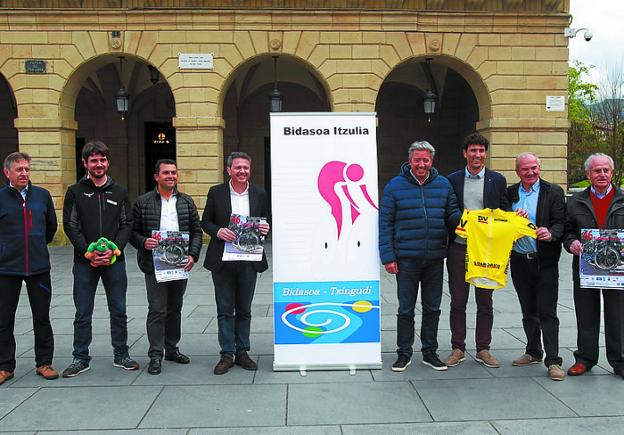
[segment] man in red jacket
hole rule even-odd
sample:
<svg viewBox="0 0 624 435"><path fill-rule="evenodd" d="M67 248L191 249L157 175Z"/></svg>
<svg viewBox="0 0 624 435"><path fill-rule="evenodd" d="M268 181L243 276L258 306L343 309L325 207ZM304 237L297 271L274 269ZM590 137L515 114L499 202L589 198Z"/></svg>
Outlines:
<svg viewBox="0 0 624 435"><path fill-rule="evenodd" d="M14 377L16 345L14 335L15 314L17 309L22 282L26 283L29 300L33 317L33 326L35 337L35 350L36 374L47 379L56 379L60 375L52 366L54 346L53 333L49 317L51 294L50 263L47 244L51 242L57 229L57 221L53 202L49 192L41 187L33 186L30 181L30 167L31 157L25 153L16 152L8 155L4 162L4 173L9 182L0 189L0 277L1 296L0 301L0 384Z"/></svg>

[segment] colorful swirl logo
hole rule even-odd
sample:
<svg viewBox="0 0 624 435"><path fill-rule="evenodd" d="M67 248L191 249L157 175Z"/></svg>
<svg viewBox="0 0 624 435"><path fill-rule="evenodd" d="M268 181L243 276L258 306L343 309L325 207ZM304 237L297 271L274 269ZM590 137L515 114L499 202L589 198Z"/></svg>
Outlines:
<svg viewBox="0 0 624 435"><path fill-rule="evenodd" d="M329 302L309 304L305 305L298 303L289 304L281 317L283 324L292 329L301 332L305 337L312 338L320 337L324 335L337 334L342 332L350 334L348 329L359 328L361 325L361 320L357 317L356 313L366 313L374 309L379 309L379 305L374 305L369 301L363 300L351 303L333 303ZM288 319L294 315L298 323L302 326L298 326Z"/></svg>

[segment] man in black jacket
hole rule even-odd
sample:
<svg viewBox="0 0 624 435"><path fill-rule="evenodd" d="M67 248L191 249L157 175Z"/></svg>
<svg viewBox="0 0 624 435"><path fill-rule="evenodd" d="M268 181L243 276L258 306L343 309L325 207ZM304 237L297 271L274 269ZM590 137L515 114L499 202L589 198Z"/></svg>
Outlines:
<svg viewBox="0 0 624 435"><path fill-rule="evenodd" d="M479 210L484 208L510 210L506 195L507 182L503 175L485 167L489 143L488 139L478 133L472 133L465 138L463 144L463 154L466 160L466 167L452 173L447 177L453 187L461 213L465 210ZM465 261L467 246L467 241L451 232L447 260L449 291L451 296L450 319L452 352L445 362L447 366L453 367L465 360L466 338L466 314L470 285L465 279ZM493 322L493 309L492 290L475 287L475 299L477 307L475 338L477 352L474 359L490 368L500 367L500 363L490 352Z"/></svg>
<svg viewBox="0 0 624 435"><path fill-rule="evenodd" d="M250 184L251 158L248 154L241 152L233 152L227 158L227 170L230 180L210 188L207 197L207 201L202 217L201 226L204 231L211 236L204 263L204 267L212 272L217 309L218 333L221 357L213 372L218 375L227 373L232 366L236 364L247 370L256 370L258 365L249 357L250 341L251 305L255 288L257 274L269 268L264 253L261 261L222 261L225 242L235 242L236 234L228 228L231 213L255 217L267 217L267 196L264 189ZM269 230L269 224L261 224L260 230L265 236Z"/></svg>
<svg viewBox="0 0 624 435"><path fill-rule="evenodd" d="M63 213L63 224L64 230L74 247L73 286L73 294L76 311L74 325L73 362L63 371L63 377L73 377L89 369L89 347L92 337L92 317L97 284L102 278L110 313L111 339L114 350L114 366L129 370L137 370L140 366L128 355L126 301L127 279L123 251L130 237L132 229L132 221L131 210L126 189L116 183L107 174L109 167L109 149L102 141L91 141L84 146L82 152L82 161L88 173L78 183L69 187L65 197ZM108 249L104 252L94 251L95 257L90 261L85 258L89 245L102 237L114 242L122 254L114 260L112 250Z"/></svg>
<svg viewBox="0 0 624 435"><path fill-rule="evenodd" d="M199 258L202 242L202 232L197 209L191 197L177 190L178 171L175 160L163 159L156 162L154 176L157 183L156 189L139 197L133 207L133 228L131 243L137 250L137 260L139 267L144 273L149 307L146 324L148 338L150 345L148 352L150 359L147 373L155 375L160 374L163 351L165 360L187 365L191 360L180 352L177 345L181 336L181 312L183 304L183 297L187 283L187 279L158 282L154 271L153 258L153 250L159 246L159 241L152 231L181 231L189 234L188 255L183 270L189 272Z"/></svg>
<svg viewBox="0 0 624 435"><path fill-rule="evenodd" d="M47 379L58 379L58 373L52 366L54 347L53 333L49 317L51 294L50 260L47 244L51 242L57 229L57 219L52 199L48 191L40 187L32 185L30 181L30 156L25 153L15 152L6 157L4 164L4 173L8 180L7 184L0 189L0 266L0 384L14 377L16 345L14 335L15 316L18 305L22 283L25 282L33 318L33 326L35 338L35 352L36 374Z"/></svg>
<svg viewBox="0 0 624 435"><path fill-rule="evenodd" d="M529 152L518 155L516 159L516 173L521 181L506 189L513 210L521 213L537 226L537 240L527 237L520 238L514 245L511 255L511 274L521 307L523 318L523 326L527 339L526 352L511 363L515 366L526 366L542 362L545 353L544 363L548 369L549 378L563 381L565 374L561 367L562 359L559 355L559 320L557 316L558 286L558 263L561 252L561 241L563 236L565 220L565 202L563 189L540 178L541 169L539 157ZM542 338L544 345L542 349Z"/></svg>
<svg viewBox="0 0 624 435"><path fill-rule="evenodd" d="M601 292L604 302L604 323L606 351L608 362L613 368L615 374L624 378L624 293L621 289L607 288L602 289L581 287L579 272L579 258L584 249L581 241L581 229L616 229L620 230L624 228L624 192L612 182L614 167L613 159L605 154L597 153L589 156L585 162L584 168L591 185L568 200L563 247L573 255L573 270L574 300L577 325L577 349L574 353L576 363L567 371L570 376L579 376L590 370L598 362L601 312Z"/></svg>

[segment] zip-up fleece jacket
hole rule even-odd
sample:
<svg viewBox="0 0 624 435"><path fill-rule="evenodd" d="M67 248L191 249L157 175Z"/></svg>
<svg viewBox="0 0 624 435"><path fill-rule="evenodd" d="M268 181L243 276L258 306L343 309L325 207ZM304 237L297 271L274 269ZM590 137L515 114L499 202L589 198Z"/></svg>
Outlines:
<svg viewBox="0 0 624 435"><path fill-rule="evenodd" d="M126 189L115 183L111 176L103 186L96 187L91 180L85 176L76 184L69 187L65 196L63 212L63 228L74 247L75 261L89 262L84 256L90 243L96 241L101 237L105 237L113 242L123 251L131 235L132 229L132 210L130 206ZM125 255L117 257L117 261L124 261Z"/></svg>
<svg viewBox="0 0 624 435"><path fill-rule="evenodd" d="M400 174L392 179L385 187L380 205L379 216L379 251L382 264L386 264L401 258L441 259L447 256L447 243L449 231L457 226L461 215L453 188L448 180L439 174L435 168L431 168L429 177L423 185L419 185L410 172L410 167L407 162L402 165Z"/></svg>
<svg viewBox="0 0 624 435"><path fill-rule="evenodd" d="M0 189L0 275L25 276L35 275L47 272L51 269L47 244L52 241L57 229L57 220L52 198L47 190L29 183L25 201L19 192L8 184Z"/></svg>
<svg viewBox="0 0 624 435"><path fill-rule="evenodd" d="M153 230L158 230L160 226L162 203L161 197L157 189L139 196L133 208L133 229L130 242L137 250L137 263L142 272L149 274L154 274L152 251L148 251L144 247L145 240L151 236ZM202 232L198 212L194 202L190 196L176 190L176 209L180 231L185 231L189 233L189 253L197 263L200 254L202 243Z"/></svg>

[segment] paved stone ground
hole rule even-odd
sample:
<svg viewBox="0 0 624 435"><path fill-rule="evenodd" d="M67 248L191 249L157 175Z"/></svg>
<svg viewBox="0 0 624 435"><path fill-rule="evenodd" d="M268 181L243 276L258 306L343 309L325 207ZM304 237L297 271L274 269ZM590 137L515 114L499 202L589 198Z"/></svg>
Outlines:
<svg viewBox="0 0 624 435"><path fill-rule="evenodd" d="M467 361L445 372L437 372L419 363L421 355L415 354L413 364L401 375L389 370L395 357L396 303L394 278L382 272L382 342L383 370L361 370L352 376L346 371L309 372L305 378L298 373L272 372L272 278L270 269L260 277L253 306L252 357L259 359L259 370L254 373L236 367L223 377L211 374L218 359L214 292L209 274L199 266L193 272L185 298L181 350L193 359L187 367L164 361L162 374L154 377L146 373L148 343L145 332L147 306L143 277L136 266L134 249L128 248L128 310L130 354L141 363L141 371L127 372L113 367L106 302L99 288L93 323L92 370L72 379L46 381L34 374L32 323L24 290L15 327L18 361L14 379L0 387L0 432L20 433L215 434L364 434L465 433L469 434L580 433L621 434L624 423L624 382L612 374L603 351L599 365L588 375L559 382L548 380L544 366L512 367L511 360L523 353L524 339L518 302L512 287L495 293L495 322L492 350L504 366L490 370L474 361L474 344L470 344ZM71 291L71 248L53 247L53 306L51 310L56 341L55 365L60 371L71 361L72 325L74 310ZM571 365L576 333L572 296L570 256L564 253L561 264L561 284L559 302L562 353L565 369ZM441 357L445 358L450 349L449 298L445 288L439 336ZM469 327L474 328L475 305L470 300Z"/></svg>

